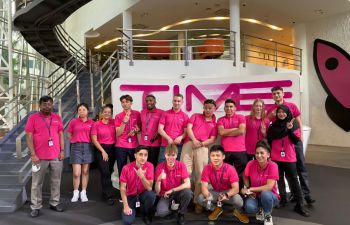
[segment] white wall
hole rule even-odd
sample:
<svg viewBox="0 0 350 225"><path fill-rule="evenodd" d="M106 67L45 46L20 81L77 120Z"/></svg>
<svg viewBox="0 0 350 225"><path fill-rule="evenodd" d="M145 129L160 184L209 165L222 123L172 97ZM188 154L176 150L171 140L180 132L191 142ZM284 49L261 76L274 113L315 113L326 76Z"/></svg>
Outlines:
<svg viewBox="0 0 350 225"><path fill-rule="evenodd" d="M76 40L80 45L85 46L85 41L84 34L92 28L96 29L112 19L135 4L141 0L93 0L82 7L75 12L65 21L64 26L66 30L74 40Z"/></svg>
<svg viewBox="0 0 350 225"><path fill-rule="evenodd" d="M350 53L350 12L345 13L311 22L305 24L307 53L307 61L308 59L307 70L308 78L309 82L308 86L310 95L309 94L310 102L309 108L310 116L310 125L312 128L310 144L335 146L350 147L350 142L349 133L343 130L330 120L325 110L325 102L327 95L320 83L315 70L313 62L313 45L316 38L324 39L324 40L335 43L346 51Z"/></svg>

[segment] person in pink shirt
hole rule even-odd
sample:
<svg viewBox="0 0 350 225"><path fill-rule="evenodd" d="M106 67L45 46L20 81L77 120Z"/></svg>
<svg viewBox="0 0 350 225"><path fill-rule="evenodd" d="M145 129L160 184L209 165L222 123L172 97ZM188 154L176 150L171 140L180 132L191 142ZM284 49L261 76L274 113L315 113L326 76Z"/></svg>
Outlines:
<svg viewBox="0 0 350 225"><path fill-rule="evenodd" d="M244 115L236 114L236 103L231 99L226 99L224 109L226 115L218 119L217 124L218 132L221 136L221 143L225 150L225 163L227 163L234 166L239 176L240 180L241 187L243 183L243 173L246 165L248 161L245 144L246 123Z"/></svg>
<svg viewBox="0 0 350 225"><path fill-rule="evenodd" d="M297 175L296 160L296 155L294 147L294 144L298 142L300 138L300 128L298 123L293 116L290 110L287 106L283 105L279 105L277 108L277 113L275 121L271 124L269 128L267 137L272 150L271 151L271 159L277 163L279 170L279 178L278 185L279 193L281 198L280 205L281 207L287 204L287 199L285 186L284 179L284 174L288 178L291 190L294 195L296 202L294 209L297 213L303 216L307 217L311 214L304 208L303 198L300 185L298 179Z"/></svg>
<svg viewBox="0 0 350 225"><path fill-rule="evenodd" d="M121 196L123 204L122 219L124 225L130 225L134 222L136 215L136 208L141 207L142 216L145 223L147 225L151 224L152 217L151 212L152 207L155 201L156 195L152 190L153 183L154 177L154 169L153 165L149 162L147 162L148 153L149 149L147 146L143 146L139 145L135 150L135 161L128 164L123 167L120 177L120 188Z"/></svg>
<svg viewBox="0 0 350 225"><path fill-rule="evenodd" d="M304 198L308 205L312 206L315 201L311 195L311 190L309 185L308 174L305 164L305 160L303 146L303 131L301 135L299 142L295 143L295 148L297 160L297 171ZM297 106L293 103L285 101L284 96L284 92L282 87L277 86L271 89L272 94L275 104L267 110L267 114L272 122L276 117L276 110L279 105L287 105L290 110L293 116L296 120L301 130L302 131L302 125L301 114ZM291 196L293 197L293 193Z"/></svg>
<svg viewBox="0 0 350 225"><path fill-rule="evenodd" d="M255 158L257 159L249 161L246 167L244 174L244 186L241 190L241 194L247 197L244 204L245 212L249 214L256 214L256 219L260 221L264 221L264 225L273 225L273 221L271 215L273 207L277 206L279 203L279 196L277 192L277 181L279 180L279 176L278 167L276 163L270 160L270 153L271 149L269 145L265 139L264 139L257 142L255 149L256 149Z"/></svg>
<svg viewBox="0 0 350 225"><path fill-rule="evenodd" d="M133 101L132 97L129 95L124 95L120 97L121 104L123 111L115 116L116 138L116 157L119 176L122 169L127 162L127 158L131 162L135 160L134 156L135 152L135 148L139 145L138 142L137 134L140 130L141 123L140 118L140 113L137 111L131 109Z"/></svg>
<svg viewBox="0 0 350 225"><path fill-rule="evenodd" d="M227 204L232 205L234 209L232 214L243 223L249 223L249 219L241 210L243 204L243 200L239 193L239 179L236 171L234 167L224 162L225 156L225 151L223 147L219 145L215 145L210 148L210 159L211 163L205 166L202 173L201 182L202 184L201 189L201 193L198 198L198 203L200 204L208 210L212 211L208 218L212 221L217 219L223 212L222 205ZM209 185L210 183L213 189L209 189Z"/></svg>
<svg viewBox="0 0 350 225"><path fill-rule="evenodd" d="M263 100L261 99L255 99L253 103L250 115L246 115L246 128L245 141L246 149L248 157L248 161L254 159L255 153L255 146L258 141L266 137L267 131L270 121L266 118L265 105Z"/></svg>
<svg viewBox="0 0 350 225"><path fill-rule="evenodd" d="M165 158L164 151L165 153L165 147L170 144L176 144L178 147L178 156L177 160L180 160L182 149L183 141L186 136L186 130L188 121L188 117L186 113L184 113L181 109L183 102L183 95L179 94L175 94L172 101L173 106L172 109L165 111L164 112L159 122L158 133L163 137L160 150L158 163L164 162Z"/></svg>
<svg viewBox="0 0 350 225"><path fill-rule="evenodd" d="M161 163L157 166L155 175L156 181L155 190L160 199L157 205L156 216L165 217L171 214L170 208L175 211L176 209L178 212L177 217L177 221L178 225L184 225L185 223L184 216L187 212L188 206L192 198L193 194L191 190L191 185L189 175L186 168L185 164L181 162L176 160L178 150L176 144L171 144L166 147L165 154L166 161Z"/></svg>
<svg viewBox="0 0 350 225"><path fill-rule="evenodd" d="M192 115L188 123L187 128L187 132L188 136L186 138L181 157L181 161L185 163L188 173L191 174L194 170L194 194L195 212L198 214L202 213L203 207L196 202L201 191L200 181L203 168L208 164L209 158L209 151L208 146L212 145L215 140L217 135L216 118L214 113L216 108L216 104L214 100L210 99L204 100L203 109L203 113L197 113Z"/></svg>
<svg viewBox="0 0 350 225"><path fill-rule="evenodd" d="M91 135L92 143L95 145L97 162L100 173L101 182L102 190L102 197L109 205L113 205L114 203L113 199L116 195L117 191L113 188L111 180L111 176L115 162L115 147L116 133L113 119L111 119L112 114L113 110L113 105L109 104L102 107L102 117L99 121L95 122L93 127L91 131Z"/></svg>
<svg viewBox="0 0 350 225"><path fill-rule="evenodd" d="M149 147L150 149L148 157L148 161L152 163L155 167L157 166L160 148L161 141L161 137L158 133L158 129L159 121L162 115L163 110L156 108L156 100L155 96L150 94L145 97L146 107L148 108L141 110L141 131L140 144Z"/></svg>
<svg viewBox="0 0 350 225"><path fill-rule="evenodd" d="M73 189L74 187L73 196L70 202L77 202L80 196L81 202L87 202L88 200L86 192L89 178L89 171L90 163L94 161L93 147L91 143L91 130L94 123L88 116L89 109L87 103L80 103L77 107L78 117L71 120L68 127L67 132L68 139L70 139L71 146L70 163L73 169ZM80 178L81 179L82 189L79 196Z"/></svg>
<svg viewBox="0 0 350 225"><path fill-rule="evenodd" d="M44 96L40 98L39 103L40 112L30 115L26 124L25 128L27 145L30 152L33 168L40 169L37 171L33 170L32 175L30 215L31 217L35 217L39 216L39 212L42 207L42 187L44 182L45 174L49 171L51 191L50 204L50 209L60 212L64 210L60 204L60 187L64 156L64 146L63 125L60 116L52 112L53 100L50 96Z"/></svg>

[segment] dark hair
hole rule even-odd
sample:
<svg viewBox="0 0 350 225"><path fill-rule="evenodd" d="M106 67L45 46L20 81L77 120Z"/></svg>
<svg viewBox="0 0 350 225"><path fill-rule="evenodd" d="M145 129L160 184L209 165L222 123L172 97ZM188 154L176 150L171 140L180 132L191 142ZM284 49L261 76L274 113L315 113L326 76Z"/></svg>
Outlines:
<svg viewBox="0 0 350 225"><path fill-rule="evenodd" d="M39 100L39 104L42 104L40 103L51 101L53 104L53 98L49 96L45 95L47 96L42 96Z"/></svg>
<svg viewBox="0 0 350 225"><path fill-rule="evenodd" d="M207 104L213 104L216 108L216 104L214 100L212 99L207 99L204 101L204 105Z"/></svg>
<svg viewBox="0 0 350 225"><path fill-rule="evenodd" d="M279 90L283 92L283 88L279 86L276 86L272 88L271 91L271 92L278 91L279 91Z"/></svg>
<svg viewBox="0 0 350 225"><path fill-rule="evenodd" d="M135 148L135 154L139 153L138 152L142 150L146 150L148 153L150 150L151 149L147 146L139 145L139 146Z"/></svg>
<svg viewBox="0 0 350 225"><path fill-rule="evenodd" d="M210 149L210 153L219 151L223 153L224 155L224 151L225 152L223 147L220 145L213 145Z"/></svg>
<svg viewBox="0 0 350 225"><path fill-rule="evenodd" d="M183 95L179 93L177 94L175 94L174 97L181 97L183 100Z"/></svg>
<svg viewBox="0 0 350 225"><path fill-rule="evenodd" d="M89 110L89 106L85 103L82 103L78 104L78 105L76 109L78 112L78 109L82 106L86 108L88 112Z"/></svg>
<svg viewBox="0 0 350 225"><path fill-rule="evenodd" d="M106 108L110 108L113 113L113 104L109 103L111 104L107 104L103 106L101 111L103 112Z"/></svg>
<svg viewBox="0 0 350 225"><path fill-rule="evenodd" d="M126 99L124 100L128 101L133 102L133 98L129 95L122 95L120 98L120 102L122 102L122 100Z"/></svg>
<svg viewBox="0 0 350 225"><path fill-rule="evenodd" d="M236 102L234 100L230 99L226 99L225 101L225 105L229 103L233 103L236 107Z"/></svg>
<svg viewBox="0 0 350 225"><path fill-rule="evenodd" d="M256 143L255 150L260 147L265 149L266 151L267 149L267 152L271 153L271 148L266 139L263 139L261 140Z"/></svg>
<svg viewBox="0 0 350 225"><path fill-rule="evenodd" d="M148 94L145 98L145 99L151 97L149 98L154 98L152 99L156 100L156 97L152 94Z"/></svg>

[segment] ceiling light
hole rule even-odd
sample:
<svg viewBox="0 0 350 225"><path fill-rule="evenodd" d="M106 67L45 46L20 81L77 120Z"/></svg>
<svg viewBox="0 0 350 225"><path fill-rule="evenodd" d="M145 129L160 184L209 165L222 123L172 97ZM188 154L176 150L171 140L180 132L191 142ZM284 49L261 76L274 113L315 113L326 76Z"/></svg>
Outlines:
<svg viewBox="0 0 350 225"><path fill-rule="evenodd" d="M271 39L270 37L269 41L273 41L272 37Z"/></svg>
<svg viewBox="0 0 350 225"><path fill-rule="evenodd" d="M87 38L95 38L100 36L100 32L99 34L96 30L91 29L85 33L84 36Z"/></svg>

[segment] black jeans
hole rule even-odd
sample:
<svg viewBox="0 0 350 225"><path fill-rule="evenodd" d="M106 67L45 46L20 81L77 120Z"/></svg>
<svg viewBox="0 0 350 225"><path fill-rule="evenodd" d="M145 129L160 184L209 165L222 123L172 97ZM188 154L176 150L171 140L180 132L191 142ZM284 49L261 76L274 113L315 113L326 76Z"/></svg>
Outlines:
<svg viewBox="0 0 350 225"><path fill-rule="evenodd" d="M117 189L113 188L111 180L111 176L115 162L115 149L114 144L101 144L102 148L105 150L108 155L108 161L104 161L102 155L102 154L96 147L96 155L95 153L97 160L98 168L100 172L102 189L102 194L104 199L107 199L117 195Z"/></svg>
<svg viewBox="0 0 350 225"><path fill-rule="evenodd" d="M290 189L293 194L298 205L303 205L303 199L301 190L297 175L297 171L296 164L295 162L282 162L276 161L277 165L278 165L279 173L278 187L281 198L282 199L286 199L286 189L284 179L285 175L287 179L290 186Z"/></svg>
<svg viewBox="0 0 350 225"><path fill-rule="evenodd" d="M136 150L132 148L128 148L116 147L116 159L118 168L118 172L119 176L120 177L122 170L123 167L127 164L127 160L129 156L129 161L131 162L135 161L135 155L134 157L135 151Z"/></svg>
<svg viewBox="0 0 350 225"><path fill-rule="evenodd" d="M160 150L160 147L153 147L147 146L151 149L150 150L148 153L148 161L152 163L154 167L154 169L157 167L159 154Z"/></svg>
<svg viewBox="0 0 350 225"><path fill-rule="evenodd" d="M245 168L248 162L248 160L247 153L244 151L240 152L225 152L225 157L224 162L234 166L239 177L239 191L243 186L243 177Z"/></svg>

